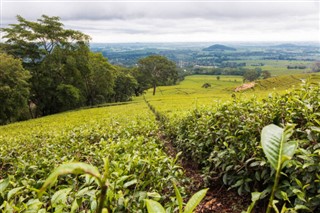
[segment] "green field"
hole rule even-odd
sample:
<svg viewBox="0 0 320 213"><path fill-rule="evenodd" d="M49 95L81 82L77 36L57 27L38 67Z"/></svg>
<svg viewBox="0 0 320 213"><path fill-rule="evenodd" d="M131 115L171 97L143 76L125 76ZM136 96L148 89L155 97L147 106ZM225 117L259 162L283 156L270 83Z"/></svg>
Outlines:
<svg viewBox="0 0 320 213"><path fill-rule="evenodd" d="M160 112L169 113L175 114L202 106L215 106L217 103L226 101L231 99L234 89L242 84L242 77L238 76L221 76L220 80L217 80L217 76L192 75L194 76L187 76L184 81L180 82L180 84L172 86L161 86L157 88L157 92L155 96L153 96L151 90L147 91L145 98L149 101L151 105L155 105ZM208 83L212 86L208 88L202 88L204 83Z"/></svg>
<svg viewBox="0 0 320 213"><path fill-rule="evenodd" d="M134 101L118 105L72 111L8 125L0 127L0 209L4 212L68 212L72 210L76 212L95 212L100 192L94 180L87 175L67 175L60 178L42 197L38 197L37 192L53 169L66 162L84 162L97 167L102 173L105 157L110 163L108 181L107 205L110 212L145 212L144 198L155 199L165 204L170 211L175 208L173 187L170 180L176 180L184 197L191 197L187 189L190 183L184 174L183 170L174 156L168 156L164 150L160 127L165 124L172 128L172 132L177 131L188 116L193 116L194 110L205 108L210 111L214 111L227 103L233 103L235 96L239 101L248 100L254 97L261 99L272 93L283 93L294 85L301 85L301 79L313 78L312 82L319 82L319 75L290 75L258 81L256 87L243 92L234 93L234 89L242 84L242 77L236 76L220 76L219 80L214 76L195 75L197 76L187 76L185 80L174 86L162 86L157 88L157 93L153 97L151 89L142 97L134 98ZM161 123L147 106L155 107L153 111L169 119L169 124ZM201 88L204 83L212 84L210 88ZM202 137L196 133L194 138ZM208 114L205 118L208 118L214 114ZM208 130L199 128L200 132ZM246 106L240 110L247 110Z"/></svg>
<svg viewBox="0 0 320 213"><path fill-rule="evenodd" d="M264 63L264 66L259 66L262 70L266 70L270 72L273 76L285 75L292 74L299 74L308 72L312 69L311 68L313 62L303 61L295 61L277 60L246 60L240 62L245 62L247 66L245 67L250 68L254 68L258 66L252 66L252 65L260 63ZM300 66L298 65L303 65L307 67L308 68L302 69L288 69L287 66Z"/></svg>

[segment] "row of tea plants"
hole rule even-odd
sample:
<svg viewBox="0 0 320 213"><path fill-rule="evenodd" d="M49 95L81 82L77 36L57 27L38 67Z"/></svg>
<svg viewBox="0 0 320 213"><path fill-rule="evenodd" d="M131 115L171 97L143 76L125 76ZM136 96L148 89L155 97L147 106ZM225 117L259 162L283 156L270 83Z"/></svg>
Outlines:
<svg viewBox="0 0 320 213"><path fill-rule="evenodd" d="M239 194L249 195L253 192L261 192L256 200L260 200L258 205L260 210L266 207L266 201L270 194L275 176L275 171L270 165L263 152L260 144L261 132L264 126L271 124L283 127L290 123L295 125L291 139L299 142L293 158L285 163L275 196L278 201L277 206L297 211L320 212L320 89L319 84L310 84L306 83L299 88L294 89L282 95L273 94L262 100L255 98L248 100L240 100L234 94L232 102L221 104L214 108L195 109L186 116L172 120L161 119L167 121L166 126L167 134L171 136L173 143L179 151L183 151L185 157L190 158L199 165L208 185L218 178L223 184L237 190Z"/></svg>
<svg viewBox="0 0 320 213"><path fill-rule="evenodd" d="M176 159L169 158L164 152L156 134L158 128L153 115L144 103L134 103L127 105L90 109L66 113L0 127L0 212L95 212L98 207L101 188L93 176L81 171L82 165L89 165L95 171L104 171L104 159L108 158L108 177L106 181L108 185L104 203L104 207L110 212L146 212L145 199L153 199L167 204L166 209L174 208L171 196L175 193L170 180L176 180L183 181L183 171L176 163ZM44 184L46 179L53 170L63 164L70 165L71 162L82 162L75 165L80 167L73 170L68 167L62 167L66 170L61 173L66 175L53 178L45 191L40 192L44 194L39 197L39 190ZM66 174L70 171L81 175Z"/></svg>

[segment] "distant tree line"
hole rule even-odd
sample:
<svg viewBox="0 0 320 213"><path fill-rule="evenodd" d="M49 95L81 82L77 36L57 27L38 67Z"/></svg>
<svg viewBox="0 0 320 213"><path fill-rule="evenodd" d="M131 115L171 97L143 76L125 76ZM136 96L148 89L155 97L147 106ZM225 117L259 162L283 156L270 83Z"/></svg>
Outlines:
<svg viewBox="0 0 320 213"><path fill-rule="evenodd" d="M91 52L89 48L89 36L79 31L64 29L59 17L51 17L44 15L35 22L27 20L17 15L18 24L12 24L7 28L3 28L5 42L0 44L0 56L1 62L0 69L0 97L2 102L0 108L0 124L5 124L14 121L38 117L73 109L84 106L90 106L110 102L130 101L133 95L141 95L146 89L154 88L154 93L157 86L175 84L179 78L175 63L162 56L150 56L138 61L138 65L132 68L126 68L110 64L106 58L100 53Z"/></svg>
<svg viewBox="0 0 320 213"><path fill-rule="evenodd" d="M255 69L241 67L233 68L228 67L224 68L208 68L198 67L193 69L193 74L208 75L234 75L243 76L244 81L253 81L259 78L266 79L271 77L271 73L267 70L263 70L259 67L253 68Z"/></svg>
<svg viewBox="0 0 320 213"><path fill-rule="evenodd" d="M305 69L308 67L304 65L289 65L288 64L287 69Z"/></svg>

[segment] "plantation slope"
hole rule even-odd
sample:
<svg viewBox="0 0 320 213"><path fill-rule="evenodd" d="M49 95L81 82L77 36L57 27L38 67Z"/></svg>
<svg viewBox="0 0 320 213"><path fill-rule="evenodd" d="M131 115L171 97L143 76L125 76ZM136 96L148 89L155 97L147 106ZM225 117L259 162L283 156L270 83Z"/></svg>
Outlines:
<svg viewBox="0 0 320 213"><path fill-rule="evenodd" d="M254 89L261 90L270 90L268 91L277 90L283 90L290 89L294 86L298 86L302 84L304 82L308 81L312 83L315 83L320 81L320 75L318 74L297 74L293 75L286 75L274 77L262 80L257 80Z"/></svg>
<svg viewBox="0 0 320 213"><path fill-rule="evenodd" d="M161 112L172 113L185 112L196 107L206 105L214 106L218 103L230 100L234 89L238 86L242 84L242 76L220 76L220 80L217 80L217 76L207 75L194 75L192 76L187 76L180 84L172 86L161 86L157 88L157 91L155 96L152 95L152 91L148 90L144 97L151 103L149 104L156 106L157 110ZM212 85L208 88L201 88L206 82Z"/></svg>
<svg viewBox="0 0 320 213"><path fill-rule="evenodd" d="M310 78L311 82L320 82L320 74L297 74L293 75L286 75L274 77L263 80L257 80L255 86L247 90L235 92L236 88L242 85L242 76L220 76L220 80L217 80L217 76L207 75L197 75L187 76L180 84L172 86L161 86L157 88L156 96L152 96L152 91L148 90L144 97L151 105L155 107L157 111L171 117L181 116L181 114L187 114L189 110L205 106L214 108L218 105L231 100L235 96L240 99L249 99L253 97L257 97L260 99L266 97L271 93L277 93L281 94L288 90L300 85L302 83L301 79L307 80ZM201 88L204 83L208 83L212 86L208 88ZM135 98L135 100L141 100L141 96L140 98Z"/></svg>
<svg viewBox="0 0 320 213"><path fill-rule="evenodd" d="M84 162L97 167L103 172L103 159L107 157L110 162L108 180L109 185L107 203L110 212L140 212L145 209L144 199L160 198L161 202L171 196L172 186L168 182L172 179L183 180L183 173L180 166L176 165L175 160L165 154L157 137L158 126L155 121L155 117L144 102L97 108L68 112L0 127L0 212L10 212L10 209L15 208L15 212L48 212L70 212L72 207L78 211L94 212L97 205L97 197L100 192L94 180L84 176L70 175L59 177L58 182L51 187L44 196L38 198L37 191L42 185L53 169L65 162Z"/></svg>

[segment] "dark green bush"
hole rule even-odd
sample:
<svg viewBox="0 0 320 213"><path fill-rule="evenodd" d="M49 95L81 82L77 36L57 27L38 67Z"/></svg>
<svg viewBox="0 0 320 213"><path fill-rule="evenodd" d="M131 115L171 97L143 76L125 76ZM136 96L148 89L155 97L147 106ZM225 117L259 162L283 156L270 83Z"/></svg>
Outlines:
<svg viewBox="0 0 320 213"><path fill-rule="evenodd" d="M216 110L196 109L189 115L178 122L178 126L169 127L169 131L174 133L174 142L176 147L200 166L209 185L212 178L218 178L231 188L236 188L239 194L257 191L264 191L261 200L269 194L273 181L274 170L270 166L263 153L260 144L260 134L263 127L272 123L283 127L286 123L293 123L297 125L292 139L299 141L299 147L294 158L288 162L281 178L279 190L276 194L277 199L287 202L287 206L294 206L298 208L306 207L313 211L320 210L320 142L319 138L320 130L320 89L318 85L304 84L301 88L293 90L283 95L275 95L261 101L254 99L247 101L242 101L235 98L232 102L219 106Z"/></svg>

